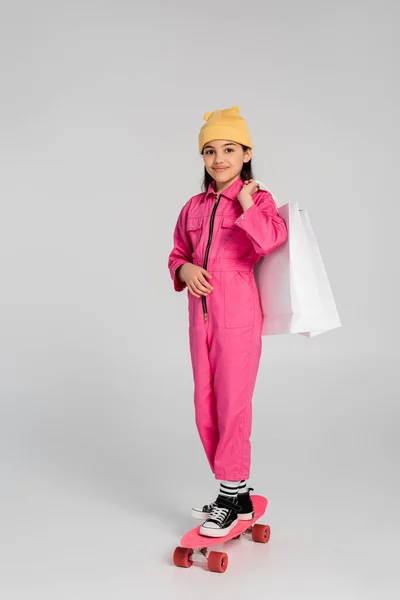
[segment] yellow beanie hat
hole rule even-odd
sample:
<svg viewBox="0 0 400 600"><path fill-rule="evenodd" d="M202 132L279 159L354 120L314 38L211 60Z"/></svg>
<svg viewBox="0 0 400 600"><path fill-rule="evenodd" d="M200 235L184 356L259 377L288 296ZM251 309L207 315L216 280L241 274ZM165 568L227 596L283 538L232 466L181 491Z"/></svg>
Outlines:
<svg viewBox="0 0 400 600"><path fill-rule="evenodd" d="M199 150L201 154L205 144L214 140L220 139L233 141L246 146L252 148L252 140L245 119L239 115L240 109L237 105L230 108L204 113L205 122L200 131L198 139L199 143Z"/></svg>

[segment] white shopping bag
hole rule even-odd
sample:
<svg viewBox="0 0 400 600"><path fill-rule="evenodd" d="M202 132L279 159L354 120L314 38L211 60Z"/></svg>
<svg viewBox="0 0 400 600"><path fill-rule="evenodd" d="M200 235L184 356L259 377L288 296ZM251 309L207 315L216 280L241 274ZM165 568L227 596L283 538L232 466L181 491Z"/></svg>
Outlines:
<svg viewBox="0 0 400 600"><path fill-rule="evenodd" d="M297 203L280 205L274 197L279 214L285 221L288 231L288 240L269 255L260 259L255 268L255 276L259 292L263 314L263 326L262 335L297 333L311 337L341 326L331 287L323 263L317 242L306 210L299 208ZM260 186L267 187L259 181Z"/></svg>

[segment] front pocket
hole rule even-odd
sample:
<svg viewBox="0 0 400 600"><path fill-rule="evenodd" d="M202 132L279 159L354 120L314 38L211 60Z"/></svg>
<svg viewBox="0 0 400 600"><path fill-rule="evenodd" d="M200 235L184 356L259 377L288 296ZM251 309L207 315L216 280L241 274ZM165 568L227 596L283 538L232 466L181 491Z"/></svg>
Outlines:
<svg viewBox="0 0 400 600"><path fill-rule="evenodd" d="M240 250L246 243L247 237L245 232L236 225L237 217L223 217L221 225L221 243L224 249L229 250Z"/></svg>
<svg viewBox="0 0 400 600"><path fill-rule="evenodd" d="M188 218L186 225L186 232L191 244L193 253L195 251L199 243L202 231L203 220L200 216L196 218Z"/></svg>
<svg viewBox="0 0 400 600"><path fill-rule="evenodd" d="M250 279L253 277L252 272L227 271L224 274L224 293L225 315L225 325L227 328L238 327L245 327L254 325L255 319L255 289Z"/></svg>

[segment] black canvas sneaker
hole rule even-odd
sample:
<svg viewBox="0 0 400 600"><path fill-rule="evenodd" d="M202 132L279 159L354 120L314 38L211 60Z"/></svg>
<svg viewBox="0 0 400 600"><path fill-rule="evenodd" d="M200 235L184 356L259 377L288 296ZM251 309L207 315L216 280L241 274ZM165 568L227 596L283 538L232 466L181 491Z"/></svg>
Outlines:
<svg viewBox="0 0 400 600"><path fill-rule="evenodd" d="M209 517L212 511L215 506L215 502L213 502L213 503L205 505L202 507L192 508L192 510L191 514L194 518L203 520L203 521Z"/></svg>
<svg viewBox="0 0 400 600"><path fill-rule="evenodd" d="M219 495L209 516L201 526L199 532L202 535L210 537L222 537L228 534L238 522L238 512L239 507L237 498L229 498L223 495Z"/></svg>
<svg viewBox="0 0 400 600"><path fill-rule="evenodd" d="M254 511L253 503L250 496L250 491L253 491L255 489L250 487L245 493L239 493L237 497L239 506L238 517L239 520L251 520L254 516L255 512Z"/></svg>

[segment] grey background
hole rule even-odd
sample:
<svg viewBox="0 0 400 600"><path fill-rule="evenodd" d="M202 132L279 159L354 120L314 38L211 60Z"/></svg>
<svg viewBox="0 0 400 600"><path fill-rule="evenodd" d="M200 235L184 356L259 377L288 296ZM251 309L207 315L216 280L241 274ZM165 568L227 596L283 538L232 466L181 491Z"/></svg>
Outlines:
<svg viewBox="0 0 400 600"><path fill-rule="evenodd" d="M398 257L399 10L396 1L258 1L146 3L114 1L27 2L1 3L0 34L1 87L0 354L0 438L1 442L0 591L6 600L96 598L199 597L227 592L232 599L256 592L271 598L395 598L400 590L398 575L399 498ZM182 534L193 525L189 512L193 503L213 501L216 491L194 426L185 293L175 294L166 266L176 219L181 206L200 189L203 164L196 147L204 112L239 104L253 136L255 173L282 202L296 201L309 212L344 326L312 340L298 336L266 337L254 400L252 486L270 499L264 522L271 524L271 543L265 547L243 539L227 546L231 564L224 576L172 567L172 553Z"/></svg>

